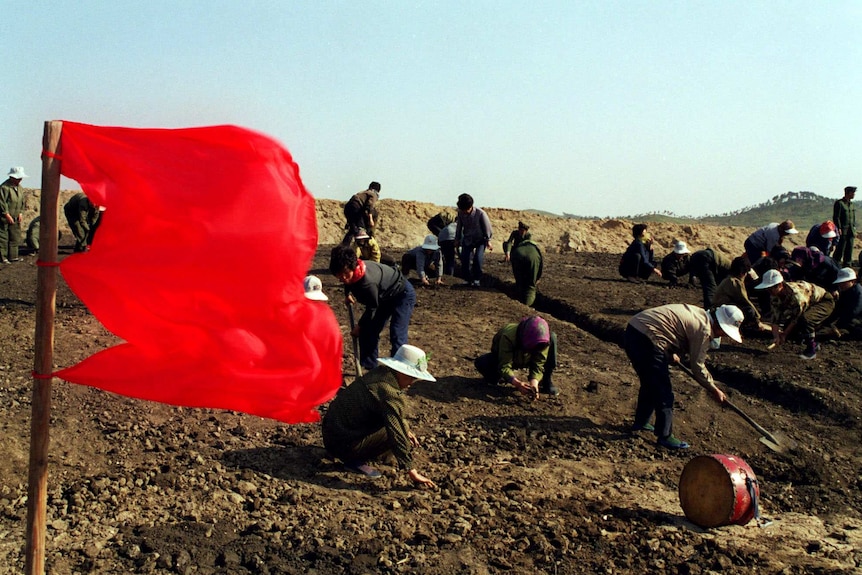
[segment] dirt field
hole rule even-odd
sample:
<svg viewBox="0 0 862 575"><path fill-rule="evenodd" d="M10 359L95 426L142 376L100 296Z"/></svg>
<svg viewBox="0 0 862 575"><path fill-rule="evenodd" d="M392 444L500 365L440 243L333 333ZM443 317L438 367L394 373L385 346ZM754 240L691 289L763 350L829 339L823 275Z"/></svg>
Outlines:
<svg viewBox="0 0 862 575"><path fill-rule="evenodd" d="M372 480L345 471L323 451L318 425L287 425L234 412L180 408L134 400L59 381L54 383L49 476L47 559L49 573L357 573L755 573L858 573L862 566L862 345L848 341L827 342L814 362L801 361L795 344L767 353L763 338L725 344L710 356L709 366L732 400L767 429L782 432L799 443L795 450L775 454L758 441L759 434L734 413L719 407L683 373L675 375L675 433L693 445L685 453L657 448L651 435L628 433L639 385L619 343L628 318L644 308L671 302L699 303L699 290L671 289L656 279L640 286L624 282L615 274L618 255L628 242L630 222L556 220L491 209L498 246L521 217L529 217L546 252L546 270L536 307L559 335L561 362L556 380L563 394L528 403L508 387L483 384L471 361L488 350L495 330L532 312L511 298L511 274L497 247L488 257L483 288L465 288L452 281L437 289L417 288L418 302L410 328L411 342L431 353L430 369L439 382L415 384L409 392L412 427L421 440L416 466L439 485L430 491L411 487L405 475L382 463L383 478ZM4 437L0 470L0 573L23 570L36 266L33 255L0 270L0 422ZM749 463L759 478L762 512L773 524L702 529L685 520L677 493L681 470L693 456L712 453L737 455ZM63 284L57 302L55 365L65 367L115 342ZM381 244L395 254L422 241L424 221L439 208L432 205L389 201L382 205ZM735 254L750 229L658 226L653 230L660 256L677 236L695 248L712 247ZM346 312L327 269L329 245L340 238L340 206L324 199L318 209L322 245L313 264L346 333ZM345 342L344 371L348 380L354 375L350 344ZM63 257L71 252L71 243L63 241Z"/></svg>

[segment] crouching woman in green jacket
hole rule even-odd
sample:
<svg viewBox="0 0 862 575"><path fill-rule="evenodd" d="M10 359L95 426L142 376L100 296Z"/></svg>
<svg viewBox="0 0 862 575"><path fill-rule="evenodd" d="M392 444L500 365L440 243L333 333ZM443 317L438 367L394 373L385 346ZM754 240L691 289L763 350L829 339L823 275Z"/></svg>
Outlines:
<svg viewBox="0 0 862 575"><path fill-rule="evenodd" d="M557 365L557 339L555 334L551 332L546 320L537 316L524 318L521 322L506 324L493 338L491 352L478 357L474 362L475 367L489 383L507 382L526 395L536 398L540 391L552 395L559 395L559 391L552 381L553 372ZM515 369L528 369L528 378L525 382L515 376Z"/></svg>

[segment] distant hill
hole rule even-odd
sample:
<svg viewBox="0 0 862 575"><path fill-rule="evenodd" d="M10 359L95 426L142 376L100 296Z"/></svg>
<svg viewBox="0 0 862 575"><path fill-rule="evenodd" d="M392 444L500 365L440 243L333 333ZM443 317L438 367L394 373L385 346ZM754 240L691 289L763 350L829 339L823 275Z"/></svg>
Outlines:
<svg viewBox="0 0 862 575"><path fill-rule="evenodd" d="M837 198L829 198L807 191L794 192L789 191L762 203L722 214L699 217L677 216L671 212L647 213L628 216L619 219L649 222L684 224L709 224L727 226L759 227L772 222L780 222L786 219L793 220L800 229L807 229L812 225L832 218L833 204ZM563 216L578 219L582 218L565 214Z"/></svg>

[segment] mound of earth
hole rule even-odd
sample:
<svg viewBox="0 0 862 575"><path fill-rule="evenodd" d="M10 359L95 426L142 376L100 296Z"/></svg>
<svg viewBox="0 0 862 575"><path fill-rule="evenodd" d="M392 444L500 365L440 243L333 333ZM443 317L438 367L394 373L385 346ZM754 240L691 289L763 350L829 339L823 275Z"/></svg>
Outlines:
<svg viewBox="0 0 862 575"><path fill-rule="evenodd" d="M49 573L237 573L273 574L302 573L688 573L857 573L862 567L862 480L862 357L858 341L827 342L815 361L800 361L796 343L768 352L766 339L724 344L710 355L709 365L732 400L769 431L785 433L797 446L775 453L758 441L760 434L732 412L717 406L682 373L674 374L676 432L693 445L687 453L658 449L649 434L628 432L639 384L618 342L628 317L645 308L672 302L698 303L698 290L672 289L656 279L636 286L616 276L617 257L629 242L631 222L566 220L489 207L496 239L482 288L464 288L451 279L439 289L417 288L418 302L410 327L411 342L431 353L430 368L438 383L419 382L409 390L410 424L421 440L416 466L438 484L438 489L413 489L405 475L382 461L383 478L372 480L346 471L323 450L318 424L290 426L236 412L181 408L131 399L60 381L54 382L48 488L46 556ZM34 256L0 270L0 422L4 436L0 483L0 571L23 571L36 270ZM560 341L559 395L528 402L508 387L483 384L472 364L501 325L537 311L547 318ZM685 519L678 494L680 474L692 457L708 454L732 454L750 463L759 483L761 512L772 524L699 528ZM55 362L59 369L117 342L61 282L57 298ZM499 245L522 218L546 252L546 269L534 311L512 299L511 271L501 260ZM343 236L340 202L319 200L320 247L309 271L320 276L347 338L342 369L348 382L354 377L345 310L335 280L327 273L329 249ZM378 236L385 250L395 254L422 241L427 219L442 208L429 204L383 200ZM651 225L660 256L676 238L736 255L750 229ZM63 240L60 258L70 256L72 244Z"/></svg>

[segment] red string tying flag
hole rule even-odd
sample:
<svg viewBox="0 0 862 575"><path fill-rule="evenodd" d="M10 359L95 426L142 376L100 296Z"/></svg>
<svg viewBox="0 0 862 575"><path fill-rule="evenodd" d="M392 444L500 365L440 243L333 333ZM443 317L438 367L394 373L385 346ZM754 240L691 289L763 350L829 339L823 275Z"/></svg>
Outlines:
<svg viewBox="0 0 862 575"><path fill-rule="evenodd" d="M56 373L59 378L129 396L183 406L230 409L288 422L308 422L320 419L315 407L333 397L341 383L341 332L331 308L305 298L302 284L317 246L317 231L314 201L301 182L298 167L283 146L263 135L233 126L223 126L169 130L102 127L63 122L61 174L77 181L94 204L107 207L90 251L67 257L60 268L70 287L106 328L125 341Z"/></svg>

